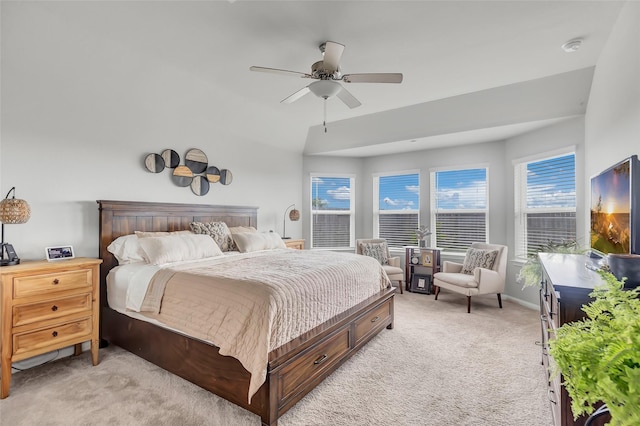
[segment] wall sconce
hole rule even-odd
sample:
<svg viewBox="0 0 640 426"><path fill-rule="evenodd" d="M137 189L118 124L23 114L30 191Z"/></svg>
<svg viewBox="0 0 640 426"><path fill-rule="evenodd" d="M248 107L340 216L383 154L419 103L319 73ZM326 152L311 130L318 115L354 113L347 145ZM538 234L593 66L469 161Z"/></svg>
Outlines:
<svg viewBox="0 0 640 426"><path fill-rule="evenodd" d="M30 217L30 208L28 203L24 200L15 198L15 187L11 187L5 198L0 203L0 208L1 236L2 240L0 248L0 266L6 266L19 264L20 260L17 255L11 244L5 243L4 238L4 224L22 224L27 222ZM13 190L13 196L10 200L9 196Z"/></svg>
<svg viewBox="0 0 640 426"><path fill-rule="evenodd" d="M286 222L287 212L290 208L294 207L293 208L289 213L289 219L292 221L298 221L300 218L300 214L299 210L295 209L295 204L291 204L293 205L288 206L286 210L285 209L283 224L283 232L282 239L289 239L292 237L286 237Z"/></svg>

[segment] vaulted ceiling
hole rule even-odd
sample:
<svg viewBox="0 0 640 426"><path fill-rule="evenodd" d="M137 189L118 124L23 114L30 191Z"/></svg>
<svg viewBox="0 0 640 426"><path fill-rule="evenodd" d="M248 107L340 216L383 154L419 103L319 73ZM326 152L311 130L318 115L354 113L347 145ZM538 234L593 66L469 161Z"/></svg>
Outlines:
<svg viewBox="0 0 640 426"><path fill-rule="evenodd" d="M236 1L74 2L21 2L6 24L23 27L19 34L37 33L23 28L30 25L51 36L21 40L22 52L28 65L30 45L34 47L33 67L19 72L40 73L49 81L60 81L60 88L42 87L61 98L70 84L79 85L99 110L101 97L129 96L133 91L140 108L161 105L193 112L194 127L209 119L215 124L218 137L260 143L307 154L365 156L500 139L584 113L594 67L623 3L612 1ZM254 65L309 73L311 65L322 58L318 46L327 39L346 45L340 64L343 73L402 72L405 78L401 84L342 83L363 105L352 110L335 97L327 101L327 132L322 128L324 101L310 94L289 105L279 101L310 83L309 79L248 71ZM579 51L567 53L560 48L563 43L577 37L585 39ZM92 81L93 75L102 75L107 69L111 78Z"/></svg>

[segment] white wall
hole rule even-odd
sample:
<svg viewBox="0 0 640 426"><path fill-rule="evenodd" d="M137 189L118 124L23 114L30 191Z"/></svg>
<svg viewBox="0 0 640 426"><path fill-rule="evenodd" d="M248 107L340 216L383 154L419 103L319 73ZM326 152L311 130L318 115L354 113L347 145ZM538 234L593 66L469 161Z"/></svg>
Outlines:
<svg viewBox="0 0 640 426"><path fill-rule="evenodd" d="M588 183L589 178L621 160L633 154L640 155L640 50L637 43L640 38L640 2L630 0L624 6L597 63L586 114L585 133L586 156L585 161L585 183ZM586 202L584 206L585 215L589 214L589 206ZM584 225L587 233L589 224Z"/></svg>
<svg viewBox="0 0 640 426"><path fill-rule="evenodd" d="M113 9L79 3L55 4L2 2L2 62L1 77L2 99L0 146L0 191L3 196L15 185L17 197L28 201L33 212L27 224L5 226L6 240L12 243L21 259L43 258L46 245L72 244L80 256L98 256L98 199L259 206L258 228L281 232L284 210L289 204L301 202L302 159L300 154L272 148L268 144L274 133L265 128L263 140L248 140L242 118L251 112L234 107L219 89L192 71L210 68L210 55L199 55L192 38L184 35L169 36L175 29L145 24L144 15L134 8L128 13L118 14L119 4ZM208 156L210 165L232 170L234 180L230 186L214 185L206 196L198 197L188 188L177 187L171 182L168 170L158 175L147 172L143 166L144 155L174 148L182 157L189 148L201 148ZM301 221L287 224L288 235L301 237ZM101 10L112 14L100 19Z"/></svg>

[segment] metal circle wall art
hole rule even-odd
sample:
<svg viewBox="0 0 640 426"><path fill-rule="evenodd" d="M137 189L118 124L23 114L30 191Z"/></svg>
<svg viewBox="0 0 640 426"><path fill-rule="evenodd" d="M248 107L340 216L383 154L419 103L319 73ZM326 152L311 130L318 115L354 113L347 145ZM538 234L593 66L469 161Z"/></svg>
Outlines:
<svg viewBox="0 0 640 426"><path fill-rule="evenodd" d="M165 163L165 166L170 168L174 168L178 166L180 162L180 157L175 150L167 149L163 151L162 151L161 155Z"/></svg>
<svg viewBox="0 0 640 426"><path fill-rule="evenodd" d="M182 187L190 187L193 193L199 196L206 195L209 191L212 184L220 183L225 186L231 184L233 177L231 171L227 169L221 169L215 166L209 166L206 154L200 149L193 148L188 150L185 155L185 164L180 165L180 157L177 152L171 149L165 149L159 154L148 154L145 158L145 167L149 172L156 173L162 172L165 168L169 168L173 169L171 179L175 185Z"/></svg>
<svg viewBox="0 0 640 426"><path fill-rule="evenodd" d="M207 169L208 163L208 159L206 155L202 150L198 149L190 149L185 156L185 165L195 174L203 173Z"/></svg>
<svg viewBox="0 0 640 426"><path fill-rule="evenodd" d="M148 171L154 173L159 173L163 171L165 167L165 163L161 155L155 154L148 154L145 158L145 166Z"/></svg>

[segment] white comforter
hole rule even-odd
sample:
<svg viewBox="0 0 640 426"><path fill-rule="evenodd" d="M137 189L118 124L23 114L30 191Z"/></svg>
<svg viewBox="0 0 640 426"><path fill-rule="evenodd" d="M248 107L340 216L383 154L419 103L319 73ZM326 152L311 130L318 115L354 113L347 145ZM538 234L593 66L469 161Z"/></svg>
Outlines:
<svg viewBox="0 0 640 426"><path fill-rule="evenodd" d="M220 257L207 260L158 268L148 288L144 288L145 299L140 300L141 289L128 289L126 307L136 309L172 328L213 343L220 348L220 354L236 357L251 374L249 401L265 380L269 352L386 288L390 285L385 272L375 259L359 255L322 251L304 251L284 249ZM150 273L137 272L138 276Z"/></svg>

